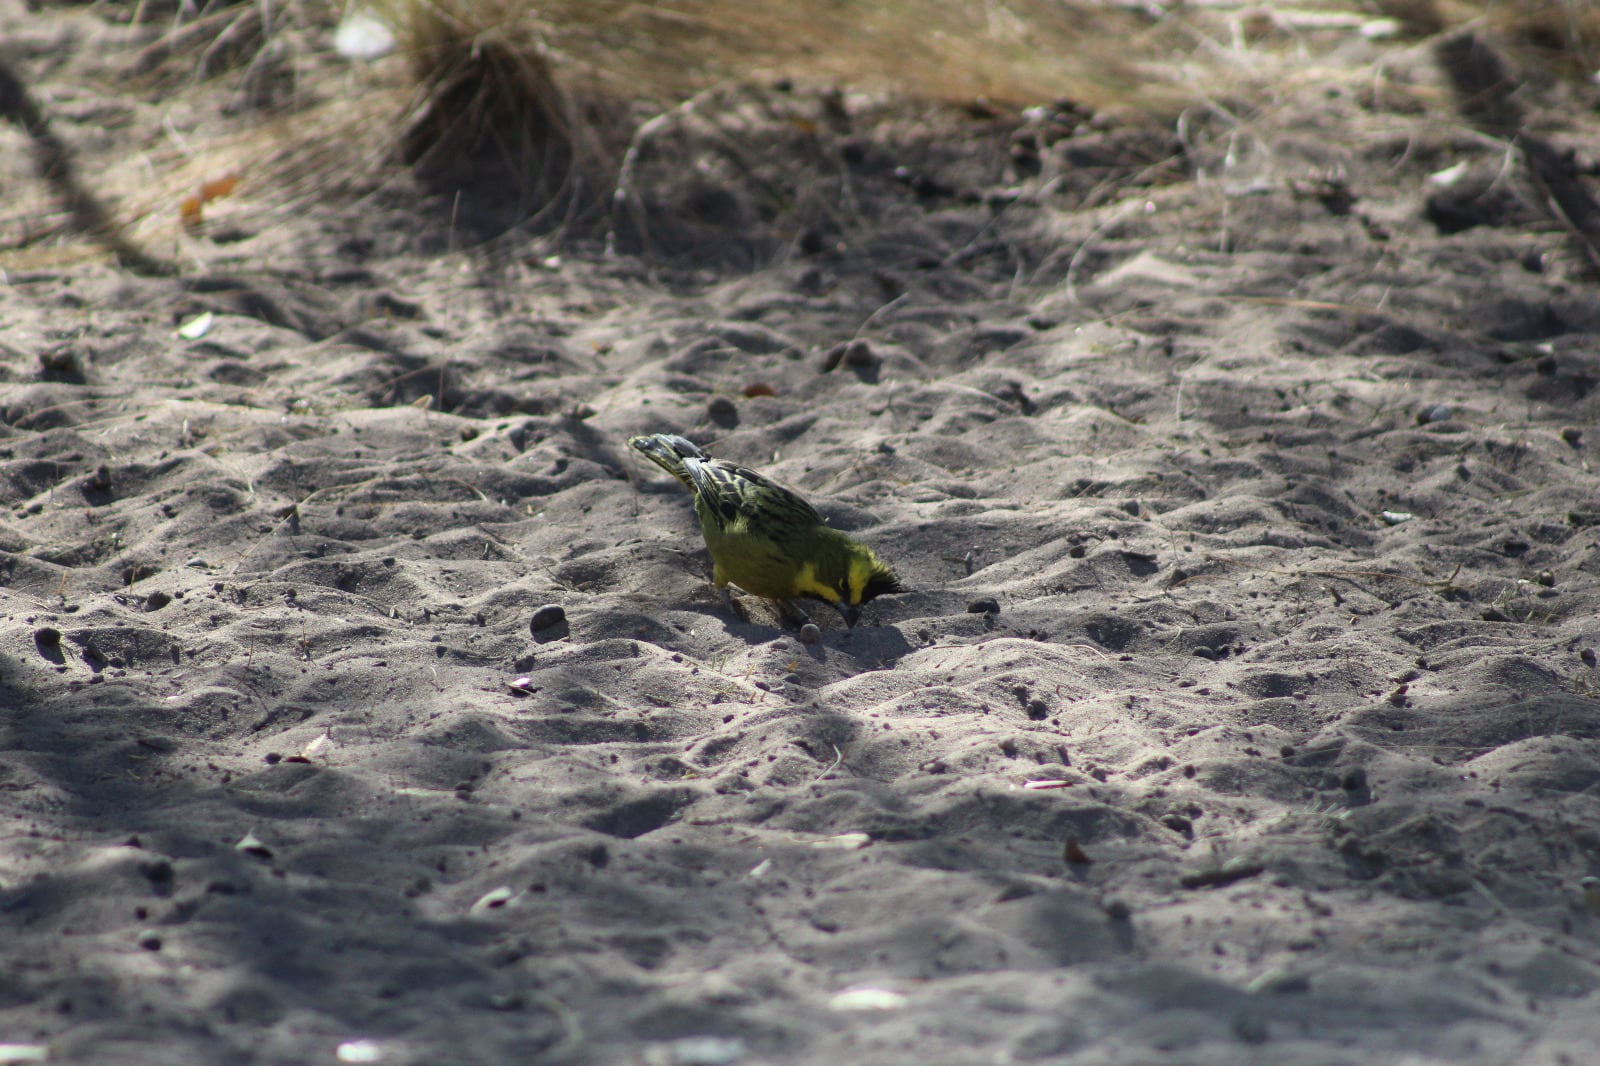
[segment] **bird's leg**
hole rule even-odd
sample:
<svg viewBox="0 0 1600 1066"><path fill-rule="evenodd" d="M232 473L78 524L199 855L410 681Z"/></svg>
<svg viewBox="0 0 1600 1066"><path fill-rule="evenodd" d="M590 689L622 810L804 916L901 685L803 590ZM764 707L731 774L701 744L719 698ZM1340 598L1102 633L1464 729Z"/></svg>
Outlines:
<svg viewBox="0 0 1600 1066"><path fill-rule="evenodd" d="M748 611L741 600L735 600L728 585L725 584L717 587L718 594L725 609L735 617L744 622L750 622Z"/></svg>
<svg viewBox="0 0 1600 1066"><path fill-rule="evenodd" d="M785 621L792 623L797 629L812 622L809 616L796 602L789 600L778 600L781 614Z"/></svg>

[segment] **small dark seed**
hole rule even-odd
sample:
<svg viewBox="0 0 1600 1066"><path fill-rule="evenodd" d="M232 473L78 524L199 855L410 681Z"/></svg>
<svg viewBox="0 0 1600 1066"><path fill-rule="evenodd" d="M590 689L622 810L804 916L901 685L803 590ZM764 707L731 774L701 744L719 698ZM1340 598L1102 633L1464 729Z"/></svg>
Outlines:
<svg viewBox="0 0 1600 1066"><path fill-rule="evenodd" d="M54 627L44 626L35 631L35 640L38 645L49 647L58 646L63 638L61 632Z"/></svg>
<svg viewBox="0 0 1600 1066"><path fill-rule="evenodd" d="M997 600L991 597L985 597L969 602L967 609L968 613L979 614L997 614L1001 611Z"/></svg>

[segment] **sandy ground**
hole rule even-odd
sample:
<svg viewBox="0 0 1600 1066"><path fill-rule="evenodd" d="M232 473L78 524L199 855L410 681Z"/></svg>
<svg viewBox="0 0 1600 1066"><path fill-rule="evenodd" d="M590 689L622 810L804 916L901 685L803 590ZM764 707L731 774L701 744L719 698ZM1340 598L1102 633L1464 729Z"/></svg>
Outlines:
<svg viewBox="0 0 1600 1066"><path fill-rule="evenodd" d="M657 159L654 253L607 252L600 237L501 239L490 252L452 251L451 208L389 169L352 194L256 214L215 204L221 234L186 236L180 277L143 277L104 262L6 269L0 310L0 1046L66 1063L1272 1063L1583 1063L1600 1041L1600 898L1587 907L1579 882L1600 872L1600 425L1600 302L1580 257L1499 142L1461 121L1423 43L1370 44L1348 34L1318 46L1353 76L1288 87L1250 113L1197 112L1179 133L1066 115L863 120L836 141L729 103L715 133L673 140L709 160L690 190L668 185L671 151ZM624 445L645 431L677 431L800 490L895 565L913 591L874 602L854 632L822 610L823 642L808 647L758 603L745 623L718 606L686 495ZM162 96L117 87L135 47L91 10L29 14L4 3L10 52L91 172L161 138ZM769 138L766 160L811 191L805 228L764 227L760 197L718 170L737 134ZM1544 136L1592 147L1600 122L1555 85L1528 93ZM4 129L5 189L38 198L21 132ZM822 108L798 90L771 107Z"/></svg>

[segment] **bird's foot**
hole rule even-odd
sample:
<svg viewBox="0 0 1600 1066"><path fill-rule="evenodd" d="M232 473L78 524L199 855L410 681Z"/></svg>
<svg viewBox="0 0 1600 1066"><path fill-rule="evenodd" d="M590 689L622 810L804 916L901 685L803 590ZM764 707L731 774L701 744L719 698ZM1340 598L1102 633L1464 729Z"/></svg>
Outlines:
<svg viewBox="0 0 1600 1066"><path fill-rule="evenodd" d="M724 586L718 590L723 607L731 614L739 620L747 623L751 621L749 611L741 598L735 599L728 587Z"/></svg>
<svg viewBox="0 0 1600 1066"><path fill-rule="evenodd" d="M785 622L791 624L797 629L813 623L809 615L795 602L786 600L778 601L781 616Z"/></svg>

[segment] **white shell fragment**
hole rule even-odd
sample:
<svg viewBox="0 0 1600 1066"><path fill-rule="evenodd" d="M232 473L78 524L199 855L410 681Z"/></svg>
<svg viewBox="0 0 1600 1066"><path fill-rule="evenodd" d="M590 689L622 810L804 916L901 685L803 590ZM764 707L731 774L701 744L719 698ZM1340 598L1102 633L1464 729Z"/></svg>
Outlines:
<svg viewBox="0 0 1600 1066"><path fill-rule="evenodd" d="M1391 526L1405 523L1412 520L1414 516L1413 513L1392 511L1385 510L1379 514L1382 521Z"/></svg>
<svg viewBox="0 0 1600 1066"><path fill-rule="evenodd" d="M273 854L270 848L255 836L252 829L234 845L236 851L265 859L270 859Z"/></svg>
<svg viewBox="0 0 1600 1066"><path fill-rule="evenodd" d="M206 311L192 318L180 325L176 331L176 336L185 340L197 340L205 336L211 329L216 318L212 312Z"/></svg>
<svg viewBox="0 0 1600 1066"><path fill-rule="evenodd" d="M480 897L470 908L470 913L474 915L481 915L503 907L515 898L516 892L508 886L499 886Z"/></svg>
<svg viewBox="0 0 1600 1066"><path fill-rule="evenodd" d="M908 1001L905 995L889 990L869 987L849 989L830 998L828 1005L830 1009L841 1011L882 1011L899 1009L905 1006Z"/></svg>
<svg viewBox="0 0 1600 1066"><path fill-rule="evenodd" d="M820 850L858 850L867 846L871 843L871 837L865 832L850 832L820 839L812 842L810 847Z"/></svg>
<svg viewBox="0 0 1600 1066"><path fill-rule="evenodd" d="M336 1052L337 1060L342 1063L375 1063L382 1061L383 1053L381 1045L376 1041L368 1039L359 1039L344 1042L338 1045Z"/></svg>
<svg viewBox="0 0 1600 1066"><path fill-rule="evenodd" d="M348 59L371 61L388 54L395 48L395 38L388 26L371 11L365 8L358 8L348 13L335 32L334 45L339 55Z"/></svg>

